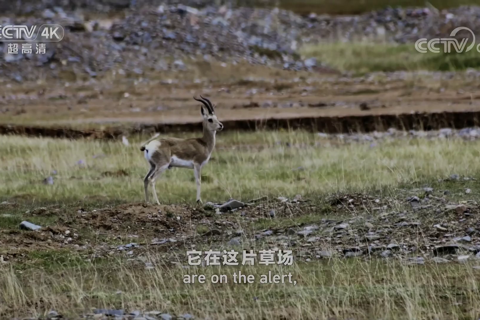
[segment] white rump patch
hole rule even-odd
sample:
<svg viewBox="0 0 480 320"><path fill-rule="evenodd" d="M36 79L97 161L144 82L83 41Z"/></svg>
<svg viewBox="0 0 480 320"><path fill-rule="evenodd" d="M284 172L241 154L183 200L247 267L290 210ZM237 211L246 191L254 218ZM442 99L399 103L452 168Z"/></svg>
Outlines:
<svg viewBox="0 0 480 320"><path fill-rule="evenodd" d="M151 158L154 152L161 146L161 142L157 140L152 140L154 141L149 142L145 147L144 155L147 161L151 162Z"/></svg>
<svg viewBox="0 0 480 320"><path fill-rule="evenodd" d="M185 160L181 159L176 156L172 156L170 166L172 167L189 168L193 169L194 168L194 164L193 160Z"/></svg>

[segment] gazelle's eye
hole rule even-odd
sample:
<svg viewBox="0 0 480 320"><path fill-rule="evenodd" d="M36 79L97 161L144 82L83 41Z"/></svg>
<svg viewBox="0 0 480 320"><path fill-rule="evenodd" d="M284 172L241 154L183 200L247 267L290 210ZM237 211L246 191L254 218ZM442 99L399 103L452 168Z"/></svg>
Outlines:
<svg viewBox="0 0 480 320"><path fill-rule="evenodd" d="M207 119L209 120L207 121L212 123L214 121L211 119Z"/></svg>

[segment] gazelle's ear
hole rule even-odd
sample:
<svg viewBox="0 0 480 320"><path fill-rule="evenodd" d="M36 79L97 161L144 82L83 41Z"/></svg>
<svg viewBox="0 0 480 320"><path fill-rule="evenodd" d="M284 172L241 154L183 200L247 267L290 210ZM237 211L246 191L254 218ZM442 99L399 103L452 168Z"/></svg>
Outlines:
<svg viewBox="0 0 480 320"><path fill-rule="evenodd" d="M203 107L201 105L201 112L202 116L206 117L205 116L205 112Z"/></svg>

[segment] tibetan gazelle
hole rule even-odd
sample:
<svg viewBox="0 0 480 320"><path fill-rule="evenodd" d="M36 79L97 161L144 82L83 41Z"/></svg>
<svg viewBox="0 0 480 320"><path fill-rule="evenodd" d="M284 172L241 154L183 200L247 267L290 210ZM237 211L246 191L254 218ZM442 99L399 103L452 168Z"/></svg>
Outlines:
<svg viewBox="0 0 480 320"><path fill-rule="evenodd" d="M214 112L214 107L209 99L200 96L202 99L193 98L197 101L201 102L205 107L201 106L201 113L203 117L203 136L198 138L185 139L173 138L165 138L155 139L160 135L157 134L149 140L143 144L140 150L144 152L144 156L150 165L150 169L144 179L145 202L148 202L148 186L151 182L154 199L160 205L155 188L155 182L159 175L166 170L175 167L193 169L197 187L196 199L197 203L202 203L201 196L201 170L208 162L215 146L215 136L217 131L221 131L224 126L217 118Z"/></svg>

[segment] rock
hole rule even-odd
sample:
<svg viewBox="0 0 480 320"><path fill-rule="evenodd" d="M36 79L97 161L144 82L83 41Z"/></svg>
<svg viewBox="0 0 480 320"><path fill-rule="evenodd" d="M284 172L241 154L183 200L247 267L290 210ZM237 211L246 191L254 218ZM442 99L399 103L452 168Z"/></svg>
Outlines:
<svg viewBox="0 0 480 320"><path fill-rule="evenodd" d="M125 39L125 34L117 31L115 32L113 32L112 37L115 41L121 41Z"/></svg>
<svg viewBox="0 0 480 320"><path fill-rule="evenodd" d="M399 245L395 244L391 243L393 244L390 244L386 247L390 250L398 250L400 249Z"/></svg>
<svg viewBox="0 0 480 320"><path fill-rule="evenodd" d="M233 246L240 246L241 244L241 238L239 237L234 237L236 238L232 238L228 243L228 245Z"/></svg>
<svg viewBox="0 0 480 320"><path fill-rule="evenodd" d="M34 224L27 221L22 221L20 225L20 229L29 230L33 231L41 229L43 227Z"/></svg>
<svg viewBox="0 0 480 320"><path fill-rule="evenodd" d="M263 236L269 236L273 234L273 231L269 230L267 230L263 232L260 234Z"/></svg>
<svg viewBox="0 0 480 320"><path fill-rule="evenodd" d="M474 228L469 227L466 231L467 234L470 235L474 234L476 231Z"/></svg>
<svg viewBox="0 0 480 320"><path fill-rule="evenodd" d="M47 9L42 12L42 17L47 19L51 19L55 17L56 15L52 10L48 9Z"/></svg>
<svg viewBox="0 0 480 320"><path fill-rule="evenodd" d="M335 231L336 230L341 230L346 229L350 226L349 225L348 223L343 223L341 224L340 224L336 226L334 226Z"/></svg>
<svg viewBox="0 0 480 320"><path fill-rule="evenodd" d="M433 260L432 261L438 264L451 262L449 260L444 258L439 257L435 257L431 259Z"/></svg>
<svg viewBox="0 0 480 320"><path fill-rule="evenodd" d="M306 59L304 62L305 67L310 68L315 67L317 65L317 61L316 58L308 58L310 59Z"/></svg>
<svg viewBox="0 0 480 320"><path fill-rule="evenodd" d="M375 234L367 234L366 236L365 234L365 238L370 241L374 241L380 239L381 237L379 235Z"/></svg>
<svg viewBox="0 0 480 320"><path fill-rule="evenodd" d="M430 194L434 193L433 192L433 188L427 187L424 188L425 193Z"/></svg>
<svg viewBox="0 0 480 320"><path fill-rule="evenodd" d="M470 194L471 193L471 189L468 189L468 187L465 191L466 194Z"/></svg>
<svg viewBox="0 0 480 320"><path fill-rule="evenodd" d="M470 257L470 255L462 255L457 257L458 261L458 262L463 263L467 261Z"/></svg>
<svg viewBox="0 0 480 320"><path fill-rule="evenodd" d="M367 103L368 102L361 102L359 106L360 110L365 111L370 110L370 108Z"/></svg>
<svg viewBox="0 0 480 320"><path fill-rule="evenodd" d="M45 178L43 181L44 184L48 185L52 185L54 184L54 180L52 176L48 176L50 177Z"/></svg>
<svg viewBox="0 0 480 320"><path fill-rule="evenodd" d="M175 60L173 64L174 66L175 67L179 69L184 69L185 67L185 65L182 60Z"/></svg>
<svg viewBox="0 0 480 320"><path fill-rule="evenodd" d="M270 216L271 218L275 218L275 211L273 208L270 212Z"/></svg>
<svg viewBox="0 0 480 320"><path fill-rule="evenodd" d="M390 250L386 250L384 251L380 254L380 255L385 258L389 257L389 255L390 257L392 252Z"/></svg>
<svg viewBox="0 0 480 320"><path fill-rule="evenodd" d="M296 233L298 234L298 235L306 237L306 236L310 235L313 231L309 230L302 230Z"/></svg>
<svg viewBox="0 0 480 320"><path fill-rule="evenodd" d="M366 222L365 225L367 228L372 229L374 228L374 225L368 222Z"/></svg>
<svg viewBox="0 0 480 320"><path fill-rule="evenodd" d="M357 257L362 256L363 254L363 252L359 251L352 252L352 251L350 252L346 252L345 255L346 258Z"/></svg>
<svg viewBox="0 0 480 320"><path fill-rule="evenodd" d="M203 234L203 236L207 237L210 236L217 236L222 235L222 231L217 229L212 229Z"/></svg>
<svg viewBox="0 0 480 320"><path fill-rule="evenodd" d="M184 315L180 315L179 318L180 319L191 320L195 319L193 318L195 317L189 314L182 314Z"/></svg>
<svg viewBox="0 0 480 320"><path fill-rule="evenodd" d="M169 314L162 314L159 316L161 320L171 320L174 318Z"/></svg>
<svg viewBox="0 0 480 320"><path fill-rule="evenodd" d="M466 212L467 211L467 207L464 205L459 205L455 207L456 213L458 214L462 214Z"/></svg>
<svg viewBox="0 0 480 320"><path fill-rule="evenodd" d="M434 225L435 228L442 231L449 231L447 229L443 227L439 224Z"/></svg>
<svg viewBox="0 0 480 320"><path fill-rule="evenodd" d="M459 244L448 244L446 245L441 245L434 248L433 252L435 256L449 254L457 254L457 252L462 251L470 251L469 247Z"/></svg>
<svg viewBox="0 0 480 320"><path fill-rule="evenodd" d="M124 315L124 311L122 310L104 309L96 309L92 312L94 312L94 314L102 314L108 316L122 316Z"/></svg>
<svg viewBox="0 0 480 320"><path fill-rule="evenodd" d="M407 264L415 265L416 264L423 264L425 263L425 259L422 257L415 257L413 258L408 258L406 262L407 262Z"/></svg>
<svg viewBox="0 0 480 320"><path fill-rule="evenodd" d="M330 251L321 251L317 253L320 257L325 258L331 258L333 255L334 254Z"/></svg>
<svg viewBox="0 0 480 320"><path fill-rule="evenodd" d="M219 207L220 211L224 212L235 209L241 208L245 206L246 205L242 202L235 200L231 200L227 202L220 206Z"/></svg>

